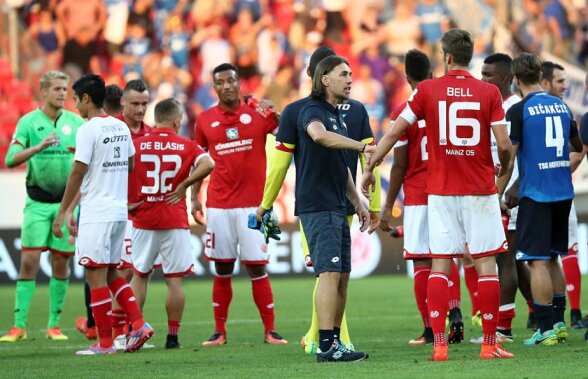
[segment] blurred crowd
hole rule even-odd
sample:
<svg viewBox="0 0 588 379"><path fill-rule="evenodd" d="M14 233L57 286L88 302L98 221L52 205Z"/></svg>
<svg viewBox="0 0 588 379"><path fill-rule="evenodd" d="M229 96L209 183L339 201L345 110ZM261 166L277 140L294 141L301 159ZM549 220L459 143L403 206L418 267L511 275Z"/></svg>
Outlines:
<svg viewBox="0 0 588 379"><path fill-rule="evenodd" d="M424 49L433 59L438 71L442 71L439 39L443 32L454 25L473 31L476 38L476 57L472 69L475 73L484 57L494 51L547 51L578 65L588 65L588 9L584 0L244 0L12 0L1 5L5 28L9 3L16 4L20 26L20 71L17 78L10 70L6 38L0 38L0 146L7 144L18 117L35 107L38 96L38 78L48 69L60 68L74 79L87 72L101 74L108 84L124 85L127 80L141 77L149 84L152 101L173 96L185 104L187 113L182 135L191 136L193 123L198 114L217 103L211 83L211 70L220 63L232 62L240 69L243 93L272 99L279 110L289 102L310 94L310 80L304 71L310 55L318 46L326 44L348 59L354 72L352 97L366 105L375 135L379 137L387 127L386 116L409 96L410 90L404 79L403 55L411 48Z"/></svg>

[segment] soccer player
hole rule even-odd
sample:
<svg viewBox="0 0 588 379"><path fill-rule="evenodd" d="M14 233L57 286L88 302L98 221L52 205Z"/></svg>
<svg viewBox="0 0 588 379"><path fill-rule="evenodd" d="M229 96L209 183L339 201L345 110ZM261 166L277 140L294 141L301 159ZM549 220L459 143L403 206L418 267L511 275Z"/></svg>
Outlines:
<svg viewBox="0 0 588 379"><path fill-rule="evenodd" d="M69 339L58 329L68 285L68 262L75 250L74 244L69 243L69 234L66 228L62 228L65 238L61 240L54 238L50 228L59 208L73 160L72 152L75 146L76 133L83 120L78 115L63 109L67 94L69 77L60 71L48 71L40 78L40 87L44 105L24 115L19 121L5 160L6 166L12 168L27 162L27 172L26 185L27 195L21 234L22 250L19 275L16 285L14 316L14 325L6 335L0 338L0 342L14 342L27 338L26 326L30 305L35 289L35 279L38 272L41 252L47 250L51 253L51 262L52 274L49 285L49 317L46 334L46 338L54 340L65 340Z"/></svg>
<svg viewBox="0 0 588 379"><path fill-rule="evenodd" d="M276 138L276 148L270 162L262 202L257 211L257 217L260 221L264 213L271 208L282 186L293 155L296 162L300 158L296 148L296 144L298 135L297 120L301 109L312 100L310 96L294 102L286 106L281 115L280 124ZM374 145L374 140L366 110L362 103L349 99L336 105L349 127L348 131L349 137L355 140ZM315 354L318 346L319 331L315 300L318 278L313 291L313 308L310 328L302 338L301 343L307 353ZM375 172L377 180L376 187L369 205L371 226L369 232L371 232L377 228L379 222L380 196L381 187L379 177L379 172ZM306 74L312 78L318 63L326 57L335 55L334 51L327 47L321 46L311 54ZM336 328L335 333L344 345L353 350L354 348L349 336L345 314L342 319L341 328ZM365 157L350 150L350 169L355 183L358 157L363 168L365 164ZM310 254L302 225L300 224L302 239L302 248L307 264L311 264ZM347 209L348 220L351 224L355 212L354 207L348 202Z"/></svg>
<svg viewBox="0 0 588 379"><path fill-rule="evenodd" d="M500 294L500 288L496 271L495 254L506 251L506 242L500 215L500 205L496 195L495 174L490 145L490 131L494 133L502 166L498 176L505 175L509 161L511 146L507 133L500 93L496 87L473 78L466 69L473 55L473 39L469 31L452 29L444 33L441 42L446 74L442 77L422 82L414 92L405 109L397 119L394 126L386 132L370 160L362 179L362 191L366 194L375 181L371 171L376 164L380 162L410 125L419 119L425 119L426 124L429 167L427 187L428 205L429 242L432 262L427 291L427 302L430 320L434 336L434 346L431 361L448 360L448 348L445 333L445 316L448 305L448 277L451 267L452 258L462 257L466 242L473 258L478 275L478 298L483 321L484 341L480 355L480 359L509 358L514 357L496 342L496 332Z"/></svg>
<svg viewBox="0 0 588 379"><path fill-rule="evenodd" d="M554 345L568 336L564 321L565 299L565 279L557 257L568 253L568 221L574 193L570 165L570 147L577 152L582 151L582 144L568 107L560 98L544 93L540 85L541 61L536 55L523 53L511 62L514 81L524 98L508 110L507 119L511 125L510 137L513 143L513 152L518 159L519 177L518 210L516 230L517 234L517 248L516 259L529 262L534 311L540 327L524 344L530 346L538 344ZM509 171L514 167L514 158L510 158Z"/></svg>
<svg viewBox="0 0 588 379"><path fill-rule="evenodd" d="M86 336L87 339L92 340L97 339L97 334L95 324L95 320L93 319L92 312L90 305L90 289L88 283L84 282L85 305L87 317L78 317L76 320L76 329ZM104 102L104 109L105 113L111 116L114 116L122 111L121 99L123 91L116 83L106 86Z"/></svg>
<svg viewBox="0 0 588 379"><path fill-rule="evenodd" d="M76 139L75 160L57 216L53 223L53 232L59 238L63 237L62 226L65 219L72 234L77 234L77 254L78 264L84 266L91 293L91 305L97 328L99 343L92 345L89 349L78 351L76 355L91 355L112 354L116 352L113 342L111 316L111 295L124 310L132 322L133 330L127 337L126 351L132 352L140 348L154 333L152 328L144 320L130 285L119 275L116 269L120 262L127 217L127 207L128 173L133 170L135 152L128 127L121 121L105 114L102 107L105 94L105 85L103 79L96 75L90 74L81 77L73 85L76 106L82 116L89 120L80 127ZM78 197L80 201L81 211L78 232L72 210Z"/></svg>
<svg viewBox="0 0 588 379"><path fill-rule="evenodd" d="M229 306L232 299L232 288L231 279L236 259L240 257L251 279L253 297L264 325L264 339L267 344L287 344L286 340L276 332L274 322L274 304L272 290L266 267L269 257L262 233L247 228L247 214L254 213L261 200L265 178L266 168L265 142L267 134L277 132L278 121L275 115L266 117L241 101L240 82L237 69L234 65L226 63L218 66L213 70L213 84L219 99L218 105L198 115L195 128L195 141L210 153L216 168L211 174L207 195L207 239L205 245L206 258L214 262L216 273L213 283L212 298L215 322L215 332L202 346L218 345L227 343L226 324ZM201 206L194 195L193 213L195 217ZM198 191L201 182L194 185Z"/></svg>
<svg viewBox="0 0 588 379"><path fill-rule="evenodd" d="M394 150L394 161L390 171L390 185L387 193L385 205L382 210L380 228L387 233L393 230L390 224L391 213L394 202L402 186L404 186L404 223L405 227L403 257L413 261L414 269L414 290L417 307L423 320L424 332L419 338L409 340L409 345L413 346L433 343L433 333L430 325L427 308L427 284L431 266L428 237L426 180L428 169L428 154L426 146L427 142L425 120L419 120L416 124L411 126L402 136ZM463 339L463 322L460 308L460 280L457 265L453 263L450 275L449 308L450 330L449 343L460 343ZM432 77L431 65L427 55L417 50L410 50L405 56L406 79L413 90L417 87L419 83ZM391 114L391 127L406 105L402 105Z"/></svg>
<svg viewBox="0 0 588 379"><path fill-rule="evenodd" d="M299 152L296 168L296 210L302 222L312 259L314 272L319 279L316 294L316 303L319 327L319 349L316 355L317 362L342 362L359 361L368 358L368 354L348 350L335 336L335 327L340 328L346 302L348 282L351 269L351 242L347 211L347 199L353 204L360 221L362 233L369 227L369 214L361 202L348 167L349 161L347 150L370 154L373 150L373 145L348 138L348 126L337 109L337 104L348 100L351 87L351 70L346 60L338 56L329 56L319 62L312 80L312 100L301 109L297 122L298 132L296 147Z"/></svg>
<svg viewBox="0 0 588 379"><path fill-rule="evenodd" d="M577 214L573 201L570 213L568 241L568 254L561 257L562 265L565 276L566 284L566 288L570 303L570 326L577 328L581 328L585 326L583 322L580 305L581 295L581 273L579 267L577 252L578 252L578 225ZM564 94L567 89L568 83L564 71L564 67L552 62L546 61L542 63L542 75L540 83L544 91L551 95L559 98L563 100ZM572 153L571 160L581 161L584 154ZM572 172L578 167L572 163ZM573 120L573 114L570 110L570 114ZM579 157L573 157L574 154L579 155Z"/></svg>
<svg viewBox="0 0 588 379"><path fill-rule="evenodd" d="M194 262L190 245L190 235L185 197L186 189L197 181L209 175L215 165L206 153L194 142L177 135L182 120L183 112L181 104L176 99L166 99L155 104L155 128L148 134L133 141L136 149L135 183L136 187L130 190L138 192L140 203L133 214L133 243L132 260L135 274L130 282L141 310L145 301L149 276L152 271L158 254L162 257L162 267L166 284L168 289L166 304L168 320L168 332L165 349L182 348L177 338L184 308L185 298L183 287L183 277L193 272ZM190 173L192 166L194 170Z"/></svg>
<svg viewBox="0 0 588 379"><path fill-rule="evenodd" d="M572 171L579 166L579 165L588 152L588 112L582 116L580 124L580 136L583 143L583 150L581 154L576 154L570 157L572 165ZM571 325L574 329L576 325L580 327L584 327L588 326L588 319L585 317L579 324ZM585 86L588 90L588 73L585 78ZM588 342L588 330L587 330L584 337L585 341Z"/></svg>

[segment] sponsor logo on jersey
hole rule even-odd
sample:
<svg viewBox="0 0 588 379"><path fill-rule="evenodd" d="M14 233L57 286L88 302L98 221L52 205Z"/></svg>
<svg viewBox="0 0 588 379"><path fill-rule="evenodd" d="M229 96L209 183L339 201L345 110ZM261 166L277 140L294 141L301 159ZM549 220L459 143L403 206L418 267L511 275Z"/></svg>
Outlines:
<svg viewBox="0 0 588 379"><path fill-rule="evenodd" d="M220 122L219 121L215 121L213 122L209 125L213 128L215 128L220 125Z"/></svg>
<svg viewBox="0 0 588 379"><path fill-rule="evenodd" d="M104 144L129 141L127 140L129 139L129 135L119 135L115 136L109 137L104 138L103 143Z"/></svg>
<svg viewBox="0 0 588 379"><path fill-rule="evenodd" d="M226 135L228 140L235 140L239 138L238 128L230 128L226 130Z"/></svg>
<svg viewBox="0 0 588 379"><path fill-rule="evenodd" d="M245 124L246 125L251 123L252 119L251 115L247 114L248 113L244 113L242 114L241 114L239 119L241 123Z"/></svg>

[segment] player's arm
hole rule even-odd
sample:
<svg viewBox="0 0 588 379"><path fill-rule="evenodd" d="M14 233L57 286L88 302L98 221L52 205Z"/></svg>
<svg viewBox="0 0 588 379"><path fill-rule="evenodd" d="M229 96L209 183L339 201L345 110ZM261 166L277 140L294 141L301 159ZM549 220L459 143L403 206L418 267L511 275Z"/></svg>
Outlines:
<svg viewBox="0 0 588 379"><path fill-rule="evenodd" d="M62 227L65 217L66 212L71 206L75 207L74 201L80 191L81 186L84 176L87 171L88 165L79 161L75 161L67 182L64 195L57 215L52 225L53 232L58 239L63 237Z"/></svg>
<svg viewBox="0 0 588 379"><path fill-rule="evenodd" d="M5 163L8 168L13 168L18 166L27 161L32 157L58 141L57 133L51 133L35 146L25 147L28 136L27 136L23 126L22 127L18 128L11 144L5 158Z"/></svg>
<svg viewBox="0 0 588 379"><path fill-rule="evenodd" d="M290 144L278 142L270 160L269 169L265 183L262 201L256 212L257 221L261 221L264 213L271 208L279 193L284 181L291 162L292 157L295 146L294 144Z"/></svg>
<svg viewBox="0 0 588 379"><path fill-rule="evenodd" d="M338 134L327 130L322 122L318 120L315 120L310 122L306 128L306 130L311 139L317 144L327 148L336 149L351 150L363 153L369 153L374 149L367 144Z"/></svg>
<svg viewBox="0 0 588 379"><path fill-rule="evenodd" d="M578 132L575 121L572 120L570 127L570 150L575 153L579 153L583 151L583 144Z"/></svg>
<svg viewBox="0 0 588 379"><path fill-rule="evenodd" d="M176 204L184 199L188 188L198 182L201 184L202 180L210 174L214 168L215 164L208 154L204 154L198 157L194 170L192 170L190 176L180 183L175 190L166 196L166 201L170 204Z"/></svg>
<svg viewBox="0 0 588 379"><path fill-rule="evenodd" d="M514 157L511 161L512 151L512 144L510 140L507 132L506 123L496 124L492 125L492 131L495 137L497 144L497 148L498 156L501 167L498 176L499 178L505 175L508 169L512 160L511 174L512 172L512 167L514 167Z"/></svg>
<svg viewBox="0 0 588 379"><path fill-rule="evenodd" d="M381 209L381 179L379 169L380 168L376 167L373 172L376 179L376 182L372 192L370 194L369 209L371 216L376 212L380 213ZM364 154L360 154L359 156L362 172L364 172L368 161L368 157ZM373 137L366 138L360 141L369 145L376 145Z"/></svg>
<svg viewBox="0 0 588 379"><path fill-rule="evenodd" d="M357 215L358 215L360 223L360 229L363 233L369 227L370 221L370 217L369 213L362 204L360 196L356 188L354 183L352 175L348 167L348 177L346 191L346 196L354 207Z"/></svg>
<svg viewBox="0 0 588 379"><path fill-rule="evenodd" d="M395 147L394 152L394 161L390 170L389 188L387 193L384 207L381 213L381 221L380 228L384 231L389 233L392 229L390 223L391 214L394 204L404 180L408 165L408 144Z"/></svg>

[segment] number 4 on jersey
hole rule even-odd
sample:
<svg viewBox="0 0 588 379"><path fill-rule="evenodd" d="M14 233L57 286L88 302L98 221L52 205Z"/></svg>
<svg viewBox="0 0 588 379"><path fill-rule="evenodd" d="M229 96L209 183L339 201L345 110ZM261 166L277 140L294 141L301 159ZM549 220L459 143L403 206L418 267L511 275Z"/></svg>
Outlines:
<svg viewBox="0 0 588 379"><path fill-rule="evenodd" d="M546 117L545 139L546 147L556 147L556 156L560 158L563 154L563 150L565 141L563 134L563 128L561 119L558 115L553 117Z"/></svg>

